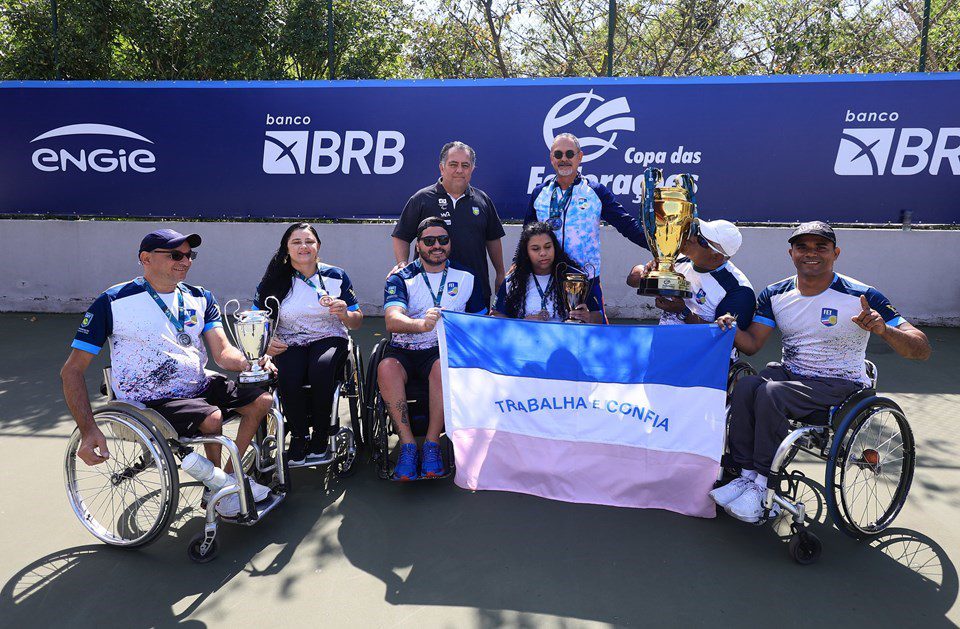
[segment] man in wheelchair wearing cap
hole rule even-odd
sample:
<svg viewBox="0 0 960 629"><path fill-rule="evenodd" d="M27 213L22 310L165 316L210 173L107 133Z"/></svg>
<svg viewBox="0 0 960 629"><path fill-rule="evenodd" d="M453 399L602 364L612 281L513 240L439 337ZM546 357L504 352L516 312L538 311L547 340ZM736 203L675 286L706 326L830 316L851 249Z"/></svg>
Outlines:
<svg viewBox="0 0 960 629"><path fill-rule="evenodd" d="M111 287L101 294L87 311L71 345L73 349L61 371L65 399L81 433L82 442L77 454L87 465L98 465L110 457L105 438L94 419L84 379L85 371L107 341L111 342L112 386L118 398L139 402L159 412L181 435L220 435L224 411L235 411L242 416L235 443L241 455L249 445L260 423L272 405L272 395L258 388L242 389L222 375L207 376L204 369L207 359L205 340L216 363L225 370L244 371L250 366L243 354L229 343L222 327L221 313L214 296L204 288L183 283L202 240L198 234L185 235L165 228L146 235L138 253L144 276ZM239 511L239 497L235 493L216 504L222 516L235 516ZM205 444L207 457L219 467L222 449L216 444ZM250 479L255 502L266 498L270 489ZM276 369L265 359L265 368Z"/></svg>
<svg viewBox="0 0 960 629"><path fill-rule="evenodd" d="M751 325L736 330L735 347L750 356L760 350L776 326L781 328L783 348L782 363L738 380L730 401L729 449L734 463L742 469L740 477L710 493L713 500L735 518L748 522L758 522L764 515L763 499L776 450L789 431L789 420L801 420L815 412L841 403L850 395L870 384L864 361L869 334L879 335L902 357L925 361L932 351L924 333L907 322L878 290L835 272L833 267L840 253L833 228L821 221L802 223L791 236L789 253L798 274L766 287L758 297L757 310ZM725 314L716 320L721 327L729 330L737 318Z"/></svg>

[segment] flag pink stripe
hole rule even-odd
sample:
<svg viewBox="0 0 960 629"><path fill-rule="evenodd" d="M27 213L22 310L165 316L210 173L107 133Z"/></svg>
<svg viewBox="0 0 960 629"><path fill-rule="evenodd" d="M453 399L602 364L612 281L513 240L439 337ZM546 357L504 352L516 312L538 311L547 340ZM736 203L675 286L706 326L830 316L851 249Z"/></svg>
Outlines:
<svg viewBox="0 0 960 629"><path fill-rule="evenodd" d="M708 495L717 476L718 462L695 454L666 452L619 445L553 440L485 429L459 429L452 434L457 467L455 481L458 486L472 490L501 490L519 492L562 501L639 508L659 508L697 517L716 517L715 505Z"/></svg>

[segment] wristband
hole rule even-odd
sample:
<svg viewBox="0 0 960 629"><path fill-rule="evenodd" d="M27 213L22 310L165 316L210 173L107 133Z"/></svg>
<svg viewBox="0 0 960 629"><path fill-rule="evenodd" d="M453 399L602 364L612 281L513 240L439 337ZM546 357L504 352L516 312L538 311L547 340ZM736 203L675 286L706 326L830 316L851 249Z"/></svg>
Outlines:
<svg viewBox="0 0 960 629"><path fill-rule="evenodd" d="M686 322L688 318L692 313L689 307L685 306L684 305L684 309L677 315L682 322Z"/></svg>

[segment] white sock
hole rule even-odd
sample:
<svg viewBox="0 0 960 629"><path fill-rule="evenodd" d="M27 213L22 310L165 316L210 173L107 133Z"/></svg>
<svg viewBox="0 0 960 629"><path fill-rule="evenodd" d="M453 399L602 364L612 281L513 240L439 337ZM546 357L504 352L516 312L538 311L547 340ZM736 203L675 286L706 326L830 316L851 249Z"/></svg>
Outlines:
<svg viewBox="0 0 960 629"><path fill-rule="evenodd" d="M757 475L754 481L761 489L766 490L767 488L767 477L762 475Z"/></svg>
<svg viewBox="0 0 960 629"><path fill-rule="evenodd" d="M757 472L754 470L742 470L741 475L745 479L753 481L757 478Z"/></svg>

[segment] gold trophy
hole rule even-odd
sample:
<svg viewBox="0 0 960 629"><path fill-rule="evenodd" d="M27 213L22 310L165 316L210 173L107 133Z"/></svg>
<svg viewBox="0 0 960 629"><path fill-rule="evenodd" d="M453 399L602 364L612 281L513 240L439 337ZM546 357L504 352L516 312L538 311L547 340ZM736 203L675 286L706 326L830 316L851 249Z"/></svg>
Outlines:
<svg viewBox="0 0 960 629"><path fill-rule="evenodd" d="M559 282L565 297L568 310L568 316L565 322L573 322L582 323L582 321L569 317L569 312L585 302L590 290L591 280L586 272L571 266L562 263L557 266L556 273Z"/></svg>
<svg viewBox="0 0 960 629"><path fill-rule="evenodd" d="M691 283L673 268L681 246L689 237L697 215L693 176L687 174L677 175L678 187L665 187L662 169L649 168L644 172L643 203L640 217L649 247L657 263L657 268L650 271L646 277L641 279L637 294L648 296L668 296L686 298L692 297Z"/></svg>

